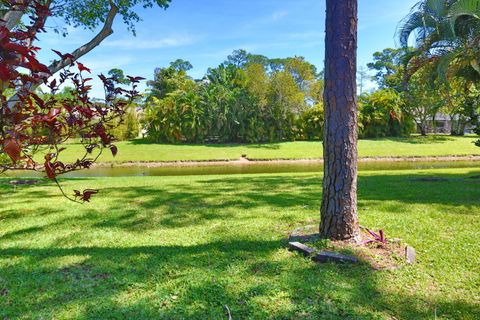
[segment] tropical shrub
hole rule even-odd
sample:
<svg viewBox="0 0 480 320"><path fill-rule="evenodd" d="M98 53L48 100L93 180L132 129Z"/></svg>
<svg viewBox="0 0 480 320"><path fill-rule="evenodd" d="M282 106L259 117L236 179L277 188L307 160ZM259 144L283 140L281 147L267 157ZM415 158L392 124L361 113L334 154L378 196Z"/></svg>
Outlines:
<svg viewBox="0 0 480 320"><path fill-rule="evenodd" d="M300 117L298 120L299 134L297 137L297 140L323 140L324 118L324 111L322 102L308 108Z"/></svg>
<svg viewBox="0 0 480 320"><path fill-rule="evenodd" d="M111 133L116 139L121 141L134 139L139 136L140 128L140 124L138 115L134 107L131 106L126 109L124 114L121 120L118 120L115 126L111 131Z"/></svg>
<svg viewBox="0 0 480 320"><path fill-rule="evenodd" d="M154 141L174 143L188 142L193 143L216 142L251 143L294 140L303 133L299 120L310 104L316 104L321 95L322 82L316 79L315 68L302 58L275 59L274 63L269 63L267 57L252 55L240 50L229 56L227 61L216 68L210 68L203 80L194 81L186 74L191 65L188 61L178 60L171 63L169 67L156 69L154 80L148 82L150 89L145 110L144 125L148 133L148 138ZM308 134L315 135L312 128L308 128Z"/></svg>
<svg viewBox="0 0 480 320"><path fill-rule="evenodd" d="M407 135L415 131L415 127L413 119L402 111L403 106L403 102L400 96L395 90L389 89L381 89L372 93L361 95L359 103L359 136L364 138L381 137L390 137Z"/></svg>

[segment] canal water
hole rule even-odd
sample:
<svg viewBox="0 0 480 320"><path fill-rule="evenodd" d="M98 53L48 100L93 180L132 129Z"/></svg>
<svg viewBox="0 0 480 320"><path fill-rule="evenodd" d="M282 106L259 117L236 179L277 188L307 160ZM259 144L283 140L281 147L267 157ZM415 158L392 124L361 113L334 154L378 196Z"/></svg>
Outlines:
<svg viewBox="0 0 480 320"><path fill-rule="evenodd" d="M311 172L321 172L324 166L319 162L263 162L257 163L214 165L183 166L167 165L159 167L136 166L120 167L97 167L67 174L62 177L78 178L83 177L111 177L134 176L174 176L197 175L219 175L242 174L278 173ZM359 162L359 171L401 170L416 170L429 169L452 168L480 168L480 162L476 161L373 161L369 162ZM30 177L41 176L30 172L8 172L3 176L14 177Z"/></svg>

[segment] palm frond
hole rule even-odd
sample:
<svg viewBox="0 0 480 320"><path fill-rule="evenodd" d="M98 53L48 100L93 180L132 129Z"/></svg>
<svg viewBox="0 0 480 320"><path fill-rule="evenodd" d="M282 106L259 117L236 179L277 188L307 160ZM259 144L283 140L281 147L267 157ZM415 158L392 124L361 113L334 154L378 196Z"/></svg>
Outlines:
<svg viewBox="0 0 480 320"><path fill-rule="evenodd" d="M464 16L468 16L473 17L480 20L480 0L459 0L454 2L451 6L449 10L449 14L452 30L454 30L457 22L460 17Z"/></svg>
<svg viewBox="0 0 480 320"><path fill-rule="evenodd" d="M416 11L418 12L413 12L407 16L404 20L401 21L397 29L396 37L399 41L401 46L407 47L411 35L420 30L422 33L422 29L424 34L420 33L420 37L424 36L425 32L425 22L424 17L422 12Z"/></svg>
<svg viewBox="0 0 480 320"><path fill-rule="evenodd" d="M448 1L442 0L426 0L424 4L424 11L428 11L430 15L434 15L438 17L441 17L446 15L448 8Z"/></svg>
<svg viewBox="0 0 480 320"><path fill-rule="evenodd" d="M449 72L450 68L453 63L457 58L457 52L453 51L443 55L439 61L437 67L437 73L440 79L448 83L447 80L447 76Z"/></svg>

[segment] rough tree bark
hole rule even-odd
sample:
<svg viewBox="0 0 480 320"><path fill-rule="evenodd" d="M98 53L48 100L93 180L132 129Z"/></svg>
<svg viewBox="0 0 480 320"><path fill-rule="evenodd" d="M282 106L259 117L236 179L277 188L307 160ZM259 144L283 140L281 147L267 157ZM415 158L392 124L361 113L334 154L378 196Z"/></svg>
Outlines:
<svg viewBox="0 0 480 320"><path fill-rule="evenodd" d="M356 76L357 36L357 13L358 7L357 0L327 0L326 31L326 40L324 106L325 112L323 197L321 212L320 234L324 238L336 240L359 240L359 228L357 210L357 110Z"/></svg>

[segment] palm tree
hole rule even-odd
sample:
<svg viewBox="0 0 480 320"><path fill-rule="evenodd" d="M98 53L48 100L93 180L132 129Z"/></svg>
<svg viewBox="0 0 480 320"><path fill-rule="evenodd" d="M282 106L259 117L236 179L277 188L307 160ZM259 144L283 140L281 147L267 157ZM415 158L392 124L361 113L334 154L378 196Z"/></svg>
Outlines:
<svg viewBox="0 0 480 320"><path fill-rule="evenodd" d="M429 78L432 83L438 77L446 86L447 103L456 94L451 84L462 82L462 95L465 99L464 107L459 119L459 130L452 130L452 134L463 135L463 128L468 121L475 125L478 121L478 113L476 109L477 99L472 97L471 93L480 79L480 0L423 0L414 6L408 16L400 23L397 36L403 46L407 47L410 39L413 34L416 45L416 49L406 62L406 76L405 80L409 80L411 76L421 69L433 66L437 74ZM404 85L407 87L410 81L405 81ZM407 97L410 93L406 89Z"/></svg>
<svg viewBox="0 0 480 320"><path fill-rule="evenodd" d="M357 210L357 98L356 90L357 18L358 5L357 0L327 0L326 32L325 49L325 79L324 100L325 116L323 197L321 211L320 233L323 238L338 240L358 240L359 234L359 228Z"/></svg>
<svg viewBox="0 0 480 320"><path fill-rule="evenodd" d="M445 78L449 75L459 75L471 80L480 80L480 67L478 58L480 51L480 0L422 0L413 7L409 15L402 20L397 31L397 36L402 46L407 47L413 34L417 51L411 55L409 63L409 74L412 74L426 63L434 62L437 66L439 76Z"/></svg>

